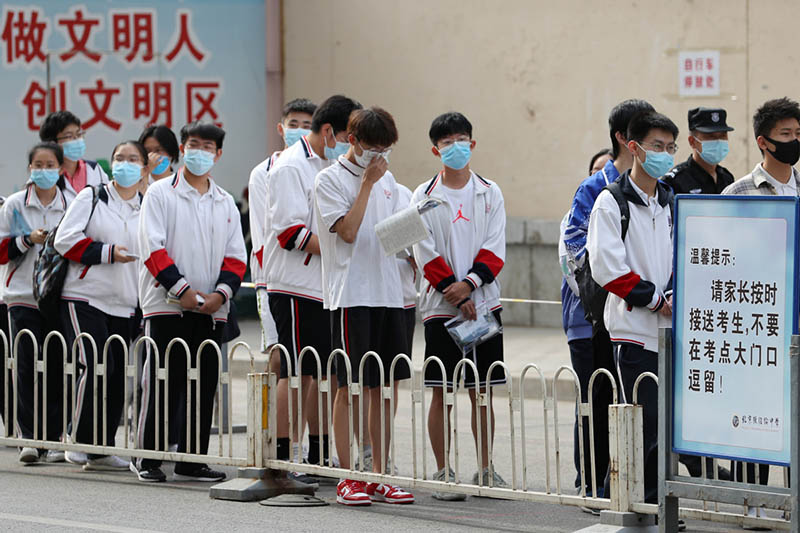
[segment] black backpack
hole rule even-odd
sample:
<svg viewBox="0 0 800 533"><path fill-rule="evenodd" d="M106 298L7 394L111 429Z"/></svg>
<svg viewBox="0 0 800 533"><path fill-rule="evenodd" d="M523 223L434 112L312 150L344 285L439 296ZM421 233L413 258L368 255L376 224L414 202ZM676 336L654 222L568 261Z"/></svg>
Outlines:
<svg viewBox="0 0 800 533"><path fill-rule="evenodd" d="M584 264L575 271L575 276L579 289L579 295L586 319L593 327L593 331L604 328L603 315L608 292L597 283L592 276L588 249L584 255ZM628 203L624 196L618 181L614 181L605 187L612 195L619 207L621 215L621 237L624 242L629 225L630 213Z"/></svg>
<svg viewBox="0 0 800 533"><path fill-rule="evenodd" d="M46 318L55 319L59 316L59 305L68 267L69 261L56 250L54 246L55 238L60 222L50 230L39 252L33 268L33 295L41 314ZM98 200L98 188L92 187L93 195L89 221L92 216Z"/></svg>

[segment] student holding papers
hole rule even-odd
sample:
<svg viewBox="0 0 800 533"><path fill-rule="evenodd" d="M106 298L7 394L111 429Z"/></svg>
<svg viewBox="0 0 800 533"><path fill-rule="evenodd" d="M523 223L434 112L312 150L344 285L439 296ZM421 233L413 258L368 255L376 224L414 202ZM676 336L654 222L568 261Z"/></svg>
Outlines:
<svg viewBox="0 0 800 533"><path fill-rule="evenodd" d="M476 142L472 137L472 125L461 113L446 113L434 119L429 132L433 154L441 159L443 169L429 181L419 186L413 195L412 206L428 198L437 198L447 204L423 213L422 217L429 233L428 237L414 246L415 260L422 270L420 306L425 332L425 358L436 356L445 364L446 376L442 376L438 364L428 364L424 384L435 388L428 416L428 428L438 470L434 476L435 481L453 480L454 474L447 459L450 450L445 450L443 428L443 396L445 383L449 391L453 389L455 367L461 359L468 357L477 367L479 385L484 392L488 385L505 383L504 373L498 368L488 377L489 366L494 362L503 360L503 343L501 332L471 349L463 351L451 336L445 323L458 316L474 321L491 313L500 326L499 286L495 279L503 266L505 255L505 221L504 200L498 185L469 170L469 161ZM467 366L464 376L472 404L472 429L479 453L482 472L475 472L472 483L490 484L495 487L507 487L506 482L489 466L487 441L495 433L486 426L486 407L481 408L481 442L478 443L474 373ZM466 495L435 492L434 498L446 500L463 500Z"/></svg>

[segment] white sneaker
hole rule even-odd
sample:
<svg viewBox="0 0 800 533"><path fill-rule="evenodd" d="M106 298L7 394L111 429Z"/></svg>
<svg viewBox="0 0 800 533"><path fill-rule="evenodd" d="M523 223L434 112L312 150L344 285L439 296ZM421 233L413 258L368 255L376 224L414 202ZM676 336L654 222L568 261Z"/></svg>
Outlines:
<svg viewBox="0 0 800 533"><path fill-rule="evenodd" d="M434 491L432 497L435 499L443 501L462 501L466 500L466 494L462 493L458 493ZM433 480L440 481L445 481L445 469L443 468L433 475ZM446 480L451 483L455 482L455 474L452 468L448 468L448 472L449 478Z"/></svg>
<svg viewBox="0 0 800 533"><path fill-rule="evenodd" d="M74 451L67 451L65 454L65 460L69 463L77 465L84 465L88 462L88 457L86 453L82 452Z"/></svg>
<svg viewBox="0 0 800 533"><path fill-rule="evenodd" d="M748 510L747 516L755 518L758 517L765 517L764 509L758 509L755 507L749 507ZM750 531L771 531L771 528L764 526L743 526L742 529Z"/></svg>
<svg viewBox="0 0 800 533"><path fill-rule="evenodd" d="M88 471L124 471L129 469L130 461L117 456L111 455L88 460L88 462L83 466L83 470Z"/></svg>
<svg viewBox="0 0 800 533"><path fill-rule="evenodd" d="M65 455L64 451L58 450L48 450L45 456L45 462L50 463L60 463L65 462Z"/></svg>
<svg viewBox="0 0 800 533"><path fill-rule="evenodd" d="M509 488L509 486L503 478L493 469L491 476L492 478L492 488ZM490 475L488 466L483 469L482 476L483 486L489 487L489 479ZM478 471L473 475L472 485L479 485L481 480L480 480Z"/></svg>
<svg viewBox="0 0 800 533"><path fill-rule="evenodd" d="M30 447L24 447L20 452L18 458L19 461L26 464L31 464L35 463L39 461L39 453L37 449Z"/></svg>

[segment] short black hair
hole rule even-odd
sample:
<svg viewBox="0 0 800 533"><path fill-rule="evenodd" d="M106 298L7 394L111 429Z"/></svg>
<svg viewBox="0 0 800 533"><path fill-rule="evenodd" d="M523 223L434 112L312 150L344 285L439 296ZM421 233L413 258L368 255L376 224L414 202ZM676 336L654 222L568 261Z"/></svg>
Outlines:
<svg viewBox="0 0 800 533"><path fill-rule="evenodd" d="M78 117L69 111L63 110L52 112L46 117L39 130L39 136L42 141L47 142L57 142L57 137L60 132L70 125L74 124L80 127L82 122Z"/></svg>
<svg viewBox="0 0 800 533"><path fill-rule="evenodd" d="M225 132L222 128L210 123L199 121L193 121L182 127L180 132L181 140L181 144L185 144L188 138L192 136L205 140L211 140L215 142L218 150L222 149Z"/></svg>
<svg viewBox="0 0 800 533"><path fill-rule="evenodd" d="M54 142L48 142L42 142L37 144L30 149L28 153L28 157L29 165L32 164L32 161L36 153L41 150L48 150L54 153L59 164L59 165L63 165L64 161L63 149L60 145Z"/></svg>
<svg viewBox="0 0 800 533"><path fill-rule="evenodd" d="M387 147L396 143L398 139L398 132L392 115L387 111L378 107L369 107L371 108L357 110L352 113L348 122L347 131L359 140L368 145L373 146Z"/></svg>
<svg viewBox="0 0 800 533"><path fill-rule="evenodd" d="M146 128L139 137L138 141L142 146L148 138L152 137L156 139L161 147L167 152L172 163L177 163L180 155L178 142L176 136L170 128L164 125L151 125Z"/></svg>
<svg viewBox="0 0 800 533"><path fill-rule="evenodd" d="M120 143L116 145L112 151L110 162L113 166L114 161L114 157L119 148L125 145L131 145L135 147L142 157L143 165L147 167L148 161L148 155L146 150L141 142L136 140L128 140Z"/></svg>
<svg viewBox="0 0 800 533"><path fill-rule="evenodd" d="M777 99L769 100L757 109L753 117L753 126L755 139L761 136L768 137L771 131L779 120L795 118L800 122L800 105L793 100L785 97Z"/></svg>
<svg viewBox="0 0 800 533"><path fill-rule="evenodd" d="M626 136L629 123L636 113L647 111L654 111L653 106L645 100L637 99L628 99L616 105L610 112L608 121L611 144L612 156L615 160L619 155L619 146L615 134L619 132Z"/></svg>
<svg viewBox="0 0 800 533"><path fill-rule="evenodd" d="M589 167L589 171L590 175L596 161L601 157L608 155L613 157L613 153L611 149L604 148L592 156Z"/></svg>
<svg viewBox="0 0 800 533"><path fill-rule="evenodd" d="M644 111L633 116L629 122L625 138L629 141L633 140L640 144L647 136L651 130L657 129L666 131L671 133L676 140L679 133L679 129L673 121L664 115L653 111Z"/></svg>
<svg viewBox="0 0 800 533"><path fill-rule="evenodd" d="M462 114L458 112L449 112L440 115L433 120L429 130L429 137L434 147L439 140L453 134L465 134L472 138L472 125L468 119Z"/></svg>
<svg viewBox="0 0 800 533"><path fill-rule="evenodd" d="M346 130L350 115L354 110L361 109L362 105L358 102L352 99L342 95L335 95L328 98L321 104L316 109L312 117L312 132L319 133L324 124L331 124L335 134Z"/></svg>
<svg viewBox="0 0 800 533"><path fill-rule="evenodd" d="M296 98L286 103L282 110L281 120L284 120L291 112L304 113L312 116L318 107L310 100L305 98Z"/></svg>

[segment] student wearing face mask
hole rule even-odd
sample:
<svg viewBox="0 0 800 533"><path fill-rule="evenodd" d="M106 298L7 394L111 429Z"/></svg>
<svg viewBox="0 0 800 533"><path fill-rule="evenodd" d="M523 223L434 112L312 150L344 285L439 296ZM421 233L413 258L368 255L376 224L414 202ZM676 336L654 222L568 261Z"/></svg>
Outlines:
<svg viewBox="0 0 800 533"><path fill-rule="evenodd" d="M303 357L303 368L298 368L298 357L305 346L316 348L324 370L331 350L330 313L323 307L322 272L316 214L314 206L314 182L316 175L349 150L347 125L351 112L363 106L346 96L336 95L328 98L316 109L312 118L311 132L283 151L270 170L267 185L267 215L271 225L265 228L264 251L264 266L270 310L275 320L279 341L289 352L288 364L281 356L278 389L277 420L277 459L290 460L290 445L288 404L282 398L288 398L288 375L302 376L305 397L303 403L309 429L309 462L313 464L328 460L327 435L319 435L319 419L323 419L323 432L326 428L324 400L322 413L317 412L316 364L312 356ZM323 457L319 457L319 440L323 441Z"/></svg>
<svg viewBox="0 0 800 533"><path fill-rule="evenodd" d="M9 310L12 340L23 328L32 331L40 348L47 334L60 329L59 316L44 316L39 310L33 295L32 279L34 262L50 230L57 225L67 207L65 195L57 185L64 156L60 145L48 142L36 145L28 154L30 178L24 189L13 194L7 199L0 213L0 264L5 265L4 298ZM38 392L38 438L56 442L62 437L62 387L63 363L60 342L50 343L45 363L48 371L47 393L48 403L43 405L43 385L40 381ZM34 348L28 336L22 336L18 346L17 423L21 438L34 438L34 377L35 373ZM33 463L43 459L49 462L63 461L64 452L38 450L26 447L20 451L19 460L24 463ZM43 427L43 412L47 410L47 427Z"/></svg>
<svg viewBox="0 0 800 533"><path fill-rule="evenodd" d="M70 261L62 291L61 313L62 329L69 347L81 333L89 333L97 346L96 354L87 340L81 341L77 352L80 371L76 384L76 399L72 419L76 443L113 446L124 406L125 352L121 343L115 340L109 345L104 375L97 378L98 391L102 391L103 381L107 379L107 424L103 433L102 394L98 394L98 405L93 405L95 357L100 364L105 342L113 335L121 336L126 345L130 343L134 329L134 315L138 300L137 281L137 233L141 200L138 183L147 175L148 156L143 146L135 141L126 141L116 146L111 155L113 182L96 187L87 187L78 194L67 210L59 226L54 243L56 250ZM84 470L127 470L129 462L118 457L67 452L67 461L83 465ZM99 440L94 442L93 428L96 420Z"/></svg>
<svg viewBox="0 0 800 533"><path fill-rule="evenodd" d="M672 168L678 128L667 116L651 111L638 114L631 119L627 129L627 149L633 158L633 166L598 195L590 216L586 246L593 279L608 292L603 319L614 347L614 356L621 403L631 403L634 381L643 372L658 373L658 329L670 326L672 266L672 192L658 180ZM638 399L644 410L644 460L645 502L655 503L658 495L657 464L658 405L657 386L650 380L645 380L638 388ZM623 206L626 211L627 229L623 224Z"/></svg>
<svg viewBox="0 0 800 533"><path fill-rule="evenodd" d="M144 148L148 156L148 164L146 168L149 178L140 182L143 186L143 191L149 185L160 179L170 176L174 173L172 166L178 163L180 155L178 141L171 129L164 125L151 125L146 128L139 137L138 141Z"/></svg>
<svg viewBox="0 0 800 533"><path fill-rule="evenodd" d="M800 172L793 167L800 159L800 104L786 97L765 102L756 112L753 117L753 126L756 143L762 155L762 161L758 162L752 172L739 179L722 191L722 195L737 195L800 196ZM744 465L740 462L732 463L736 481L746 480L750 483L755 483L756 465L751 463ZM758 465L759 483L767 486L769 478L769 465ZM751 516L757 515L757 509L751 507L748 511Z"/></svg>
<svg viewBox="0 0 800 533"><path fill-rule="evenodd" d="M84 159L86 149L85 138L85 132L81 128L81 120L68 110L52 112L45 119L39 131L40 139L44 142L54 142L60 144L63 150L64 163L61 170L64 181L61 187L68 204L85 186L97 186L109 182L108 177L105 172L96 161Z"/></svg>
<svg viewBox="0 0 800 533"><path fill-rule="evenodd" d="M139 296L145 323L145 334L153 338L161 356L159 363L164 366L166 349L172 338L182 338L190 350L189 362L180 349L173 353L169 362L169 397L165 398L161 385L155 378L158 367L154 352L147 348L138 431L138 447L146 449L168 449L164 431L156 441L156 387L160 388L159 420L163 420L168 408L170 420L180 420L178 452L207 453L213 406L219 372L217 355L211 346L206 346L199 355L200 344L210 339L220 346L231 300L237 292L246 269L246 253L239 214L233 198L213 181L210 172L221 156L225 131L215 125L196 121L186 125L180 132L184 163L172 178L158 181L151 186L143 199L138 231L141 276L145 278ZM174 480L215 481L224 479L225 473L210 469L206 464L180 462L175 465ZM130 463L140 482L159 482L167 480L159 460L138 459ZM199 384L199 406L192 400L188 414L185 401L187 392L186 376L189 366L196 357L203 358ZM196 437L196 417L199 409L199 440Z"/></svg>
<svg viewBox="0 0 800 533"><path fill-rule="evenodd" d="M311 133L312 116L317 107L314 103L304 98L296 98L286 103L282 111L281 120L277 125L277 132L283 141L281 150L276 151L252 169L247 189L248 199L248 212L251 242L250 269L252 281L256 284L257 307L261 324L261 353L268 353L278 341L278 335L274 319L270 310L264 266L264 245L268 227L271 225L267 210L267 187L268 173L283 150L295 144L302 137ZM298 425L296 421L296 413L292 413L295 420L293 427L295 432L294 438L295 448L292 453L296 460L303 460L299 455L300 444L304 422ZM280 357L272 357L271 371L277 374L280 369ZM305 474L292 475L302 481L310 480ZM293 405L296 410L297 402L295 390ZM281 389L281 393L289 392Z"/></svg>
<svg viewBox="0 0 800 533"><path fill-rule="evenodd" d="M735 180L733 175L720 163L729 153L728 132L735 130L726 123L726 110L719 108L698 107L688 111L688 124L690 132L688 140L692 153L686 161L679 164L664 176L663 181L673 189L674 194L718 194Z"/></svg>

